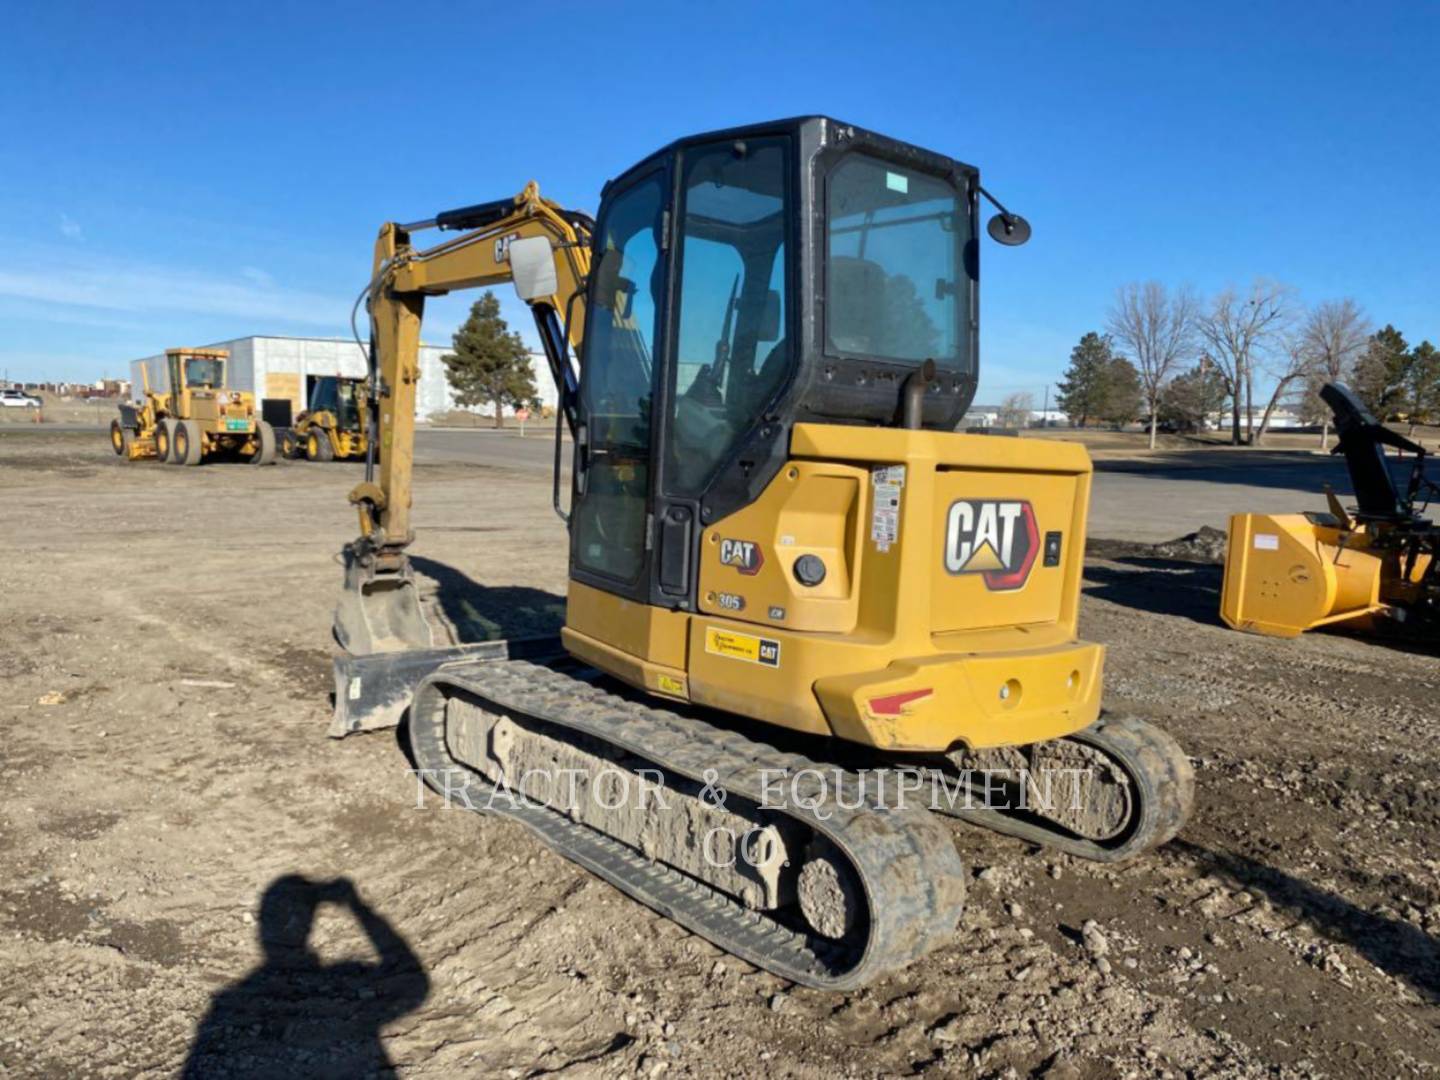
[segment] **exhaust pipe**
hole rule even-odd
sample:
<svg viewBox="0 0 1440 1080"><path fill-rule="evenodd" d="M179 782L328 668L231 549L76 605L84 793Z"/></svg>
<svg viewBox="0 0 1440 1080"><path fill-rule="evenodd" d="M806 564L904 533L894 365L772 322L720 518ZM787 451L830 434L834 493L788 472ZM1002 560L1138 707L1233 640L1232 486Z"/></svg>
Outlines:
<svg viewBox="0 0 1440 1080"><path fill-rule="evenodd" d="M907 376L902 387L902 415L901 426L906 429L917 430L922 427L924 398L930 384L935 378L937 368L933 359L926 359L922 365Z"/></svg>

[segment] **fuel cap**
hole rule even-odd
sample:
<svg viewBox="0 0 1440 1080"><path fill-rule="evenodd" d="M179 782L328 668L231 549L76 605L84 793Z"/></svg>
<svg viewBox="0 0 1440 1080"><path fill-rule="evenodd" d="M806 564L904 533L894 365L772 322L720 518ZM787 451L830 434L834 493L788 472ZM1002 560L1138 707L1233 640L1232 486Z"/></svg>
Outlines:
<svg viewBox="0 0 1440 1080"><path fill-rule="evenodd" d="M804 586L811 587L819 585L825 578L827 572L823 559L813 554L806 554L799 557L793 565L793 572L796 579Z"/></svg>

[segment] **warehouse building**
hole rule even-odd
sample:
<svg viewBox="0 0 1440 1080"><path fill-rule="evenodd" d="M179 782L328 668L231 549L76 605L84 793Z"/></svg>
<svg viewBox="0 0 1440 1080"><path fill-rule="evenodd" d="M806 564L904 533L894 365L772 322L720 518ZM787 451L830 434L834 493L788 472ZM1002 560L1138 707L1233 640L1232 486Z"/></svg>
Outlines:
<svg viewBox="0 0 1440 1080"><path fill-rule="evenodd" d="M324 376L364 377L367 365L361 347L352 339L251 336L202 346L229 351L229 389L252 392L259 399L289 399L296 414L303 409L315 380ZM417 416L422 422L459 408L447 380L441 357L450 350L434 345L420 346L420 378L417 389ZM143 378L147 374L151 387L158 390L168 386L164 353L131 362L132 396L137 402L143 394ZM538 394L543 405L553 409L558 397L546 362L542 354L531 354Z"/></svg>

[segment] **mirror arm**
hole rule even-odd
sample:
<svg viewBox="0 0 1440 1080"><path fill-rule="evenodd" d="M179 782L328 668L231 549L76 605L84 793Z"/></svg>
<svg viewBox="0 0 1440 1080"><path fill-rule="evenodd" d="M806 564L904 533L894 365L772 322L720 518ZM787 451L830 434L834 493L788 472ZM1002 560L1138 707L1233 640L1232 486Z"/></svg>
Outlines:
<svg viewBox="0 0 1440 1080"><path fill-rule="evenodd" d="M1017 219L1017 215L1013 214L1005 207L986 189L981 185L977 184L976 189L1005 219L1008 224L1012 224Z"/></svg>

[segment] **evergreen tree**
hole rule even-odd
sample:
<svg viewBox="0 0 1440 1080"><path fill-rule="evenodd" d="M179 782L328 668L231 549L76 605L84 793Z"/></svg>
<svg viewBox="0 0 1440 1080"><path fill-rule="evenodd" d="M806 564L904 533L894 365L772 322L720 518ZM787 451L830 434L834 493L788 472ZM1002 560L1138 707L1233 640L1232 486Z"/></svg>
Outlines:
<svg viewBox="0 0 1440 1080"><path fill-rule="evenodd" d="M1407 412L1412 403L1411 373L1412 355L1401 333L1389 324L1369 338L1355 366L1353 390L1382 423L1398 414Z"/></svg>
<svg viewBox="0 0 1440 1080"><path fill-rule="evenodd" d="M493 404L496 427L502 427L504 407L539 407L539 401L529 354L518 334L511 332L500 314L499 300L488 289L472 306L469 317L452 338L454 352L443 355L447 379L461 406Z"/></svg>
<svg viewBox="0 0 1440 1080"><path fill-rule="evenodd" d="M1229 399L1224 378L1214 365L1201 364L1179 375L1165 387L1158 418L1161 424L1176 431L1187 433L1203 430L1209 417L1221 411Z"/></svg>
<svg viewBox="0 0 1440 1080"><path fill-rule="evenodd" d="M1130 423L1142 414L1144 407L1143 393L1140 372L1129 360L1122 357L1114 357L1105 365L1100 382L1100 394L1097 418L1117 428Z"/></svg>
<svg viewBox="0 0 1440 1080"><path fill-rule="evenodd" d="M1411 351L1408 375L1406 382L1407 400L1407 414L1412 426L1417 423L1432 423L1440 413L1440 352L1428 340L1424 340Z"/></svg>
<svg viewBox="0 0 1440 1080"><path fill-rule="evenodd" d="M1057 407L1068 416L1073 426L1084 427L1088 421L1099 417L1102 411L1107 368L1113 359L1110 337L1092 332L1085 333L1071 353L1069 366L1058 386Z"/></svg>

